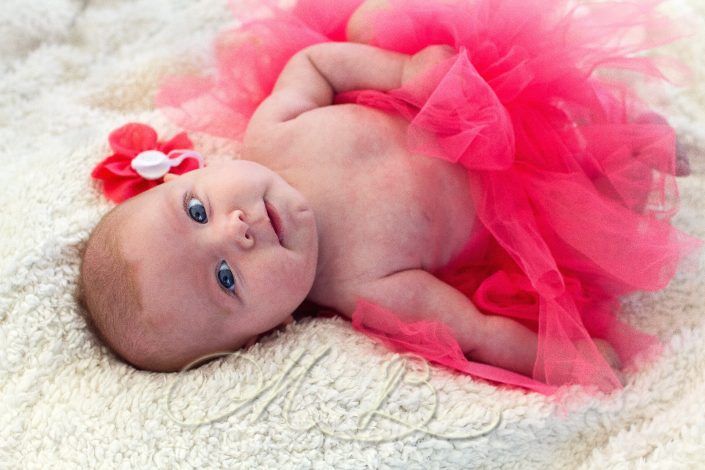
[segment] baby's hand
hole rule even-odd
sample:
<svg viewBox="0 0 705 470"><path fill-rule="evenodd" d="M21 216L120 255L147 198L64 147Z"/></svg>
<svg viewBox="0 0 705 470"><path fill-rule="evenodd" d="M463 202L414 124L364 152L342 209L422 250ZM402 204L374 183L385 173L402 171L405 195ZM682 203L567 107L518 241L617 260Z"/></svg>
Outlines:
<svg viewBox="0 0 705 470"><path fill-rule="evenodd" d="M595 344L600 352L607 361L610 366L615 369L621 369L621 363L618 356L612 347L607 341L600 339L594 339Z"/></svg>
<svg viewBox="0 0 705 470"><path fill-rule="evenodd" d="M615 374L618 378L623 386L626 385L626 379L622 371L621 372L622 365L617 354L612 347L607 341L600 339L593 339L594 342L598 350L602 355L613 370Z"/></svg>
<svg viewBox="0 0 705 470"><path fill-rule="evenodd" d="M410 57L404 68L402 76L402 84L407 83L430 69L441 62L455 55L458 52L450 46L444 45L433 45L427 47Z"/></svg>

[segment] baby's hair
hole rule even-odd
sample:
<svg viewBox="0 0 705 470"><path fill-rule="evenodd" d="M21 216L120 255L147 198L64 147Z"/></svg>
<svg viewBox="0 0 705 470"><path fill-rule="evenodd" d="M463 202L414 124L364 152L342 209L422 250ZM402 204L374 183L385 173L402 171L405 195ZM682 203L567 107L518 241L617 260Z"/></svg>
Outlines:
<svg viewBox="0 0 705 470"><path fill-rule="evenodd" d="M131 203L137 200L141 195L113 208L105 215L91 233L83 252L77 289L77 300L83 308L88 329L118 358L141 370L176 371L189 359L170 334L168 325L158 329L146 318L137 276L136 265L127 260L122 249L120 230L132 208Z"/></svg>
<svg viewBox="0 0 705 470"><path fill-rule="evenodd" d="M84 316L89 330L114 354L124 361L129 362L119 351L131 350L132 344L118 344L118 342L129 341L133 342L138 338L125 334L142 309L133 267L129 264L120 251L118 226L121 220L122 206L117 206L105 215L94 229L87 242L82 257L77 292L77 299L85 312Z"/></svg>

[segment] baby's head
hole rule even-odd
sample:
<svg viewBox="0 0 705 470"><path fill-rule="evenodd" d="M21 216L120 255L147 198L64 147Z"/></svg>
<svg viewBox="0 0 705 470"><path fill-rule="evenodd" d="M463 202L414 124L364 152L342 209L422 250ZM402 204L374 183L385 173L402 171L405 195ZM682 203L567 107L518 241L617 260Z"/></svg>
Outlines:
<svg viewBox="0 0 705 470"><path fill-rule="evenodd" d="M275 327L291 320L291 314L309 293L315 277L318 251L318 236L313 212L305 198L279 175L263 166L249 161L237 160L209 166L177 177L168 175L164 183L117 206L102 219L89 238L81 265L80 292L93 329L113 351L138 368L160 371L178 370L193 360L213 352L238 349Z"/></svg>

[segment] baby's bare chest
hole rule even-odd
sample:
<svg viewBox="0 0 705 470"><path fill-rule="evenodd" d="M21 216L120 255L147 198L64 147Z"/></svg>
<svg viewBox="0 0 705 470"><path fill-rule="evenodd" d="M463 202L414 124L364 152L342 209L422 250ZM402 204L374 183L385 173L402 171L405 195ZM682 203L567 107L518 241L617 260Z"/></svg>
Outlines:
<svg viewBox="0 0 705 470"><path fill-rule="evenodd" d="M310 115L299 124L309 132L291 132L297 138L288 140L276 157L294 167L292 184L306 196L314 208L321 235L319 242L319 268L325 270L329 283L374 279L404 269L422 268L430 271L442 267L463 248L469 237L474 214L465 171L460 166L435 158L409 153L405 145L406 122L366 107L338 107L319 109L319 115Z"/></svg>

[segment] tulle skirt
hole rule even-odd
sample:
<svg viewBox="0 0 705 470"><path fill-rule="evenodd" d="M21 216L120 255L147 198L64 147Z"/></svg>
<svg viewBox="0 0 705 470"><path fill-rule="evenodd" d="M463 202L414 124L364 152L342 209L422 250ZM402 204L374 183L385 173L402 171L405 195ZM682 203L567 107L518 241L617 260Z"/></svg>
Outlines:
<svg viewBox="0 0 705 470"><path fill-rule="evenodd" d="M675 178L675 135L673 129L651 112L625 83L602 71L619 69L663 80L657 61L637 54L674 38L667 20L656 12L657 1L595 3L581 6L562 0L391 0L385 8L367 14L373 45L411 55L432 44L450 45L457 53L402 88L385 93L366 89L336 96L336 103L353 102L399 114L409 121L407 140L409 151L465 166L476 211L476 228L461 255L433 274L464 293L484 314L510 317L538 333L538 352L531 377L466 359L446 325L431 321L404 324L394 312L361 298L352 317L353 326L398 351L417 353L430 361L492 382L550 394L564 384L580 384L591 390L608 392L623 385L593 343L596 337L609 341L625 368L657 358L663 346L656 336L641 332L618 318L620 297L635 291L655 291L666 287L683 258L701 245L699 241L673 228L669 222L677 209L678 193ZM157 105L183 128L240 140L255 108L268 95L285 63L298 51L315 43L346 40L345 26L361 0L324 1L301 0L288 10L266 2L233 2L232 9L241 24L220 33L215 45L216 74L168 78L157 95ZM365 326L373 316L377 328Z"/></svg>

